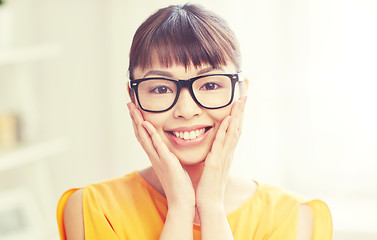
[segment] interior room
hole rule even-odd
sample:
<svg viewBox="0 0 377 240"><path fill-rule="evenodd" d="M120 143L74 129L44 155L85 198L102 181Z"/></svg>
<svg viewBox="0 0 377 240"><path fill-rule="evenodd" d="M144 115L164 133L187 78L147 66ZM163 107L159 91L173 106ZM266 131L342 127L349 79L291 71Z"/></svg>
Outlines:
<svg viewBox="0 0 377 240"><path fill-rule="evenodd" d="M320 199L328 204L332 215L334 240L377 239L377 97L376 93L377 85L377 31L377 3L372 0L251 0L192 0L221 15L227 21L240 40L243 63L242 71L250 81L242 135L235 153L232 171L259 182L280 186L310 199ZM59 198L66 190L122 176L150 165L149 160L135 137L127 107L130 100L127 91L129 54L132 38L137 28L147 17L158 9L173 4L182 4L187 1L156 0L126 1L112 0L102 1L0 0L0 239L58 240L59 236L56 220L56 208Z"/></svg>

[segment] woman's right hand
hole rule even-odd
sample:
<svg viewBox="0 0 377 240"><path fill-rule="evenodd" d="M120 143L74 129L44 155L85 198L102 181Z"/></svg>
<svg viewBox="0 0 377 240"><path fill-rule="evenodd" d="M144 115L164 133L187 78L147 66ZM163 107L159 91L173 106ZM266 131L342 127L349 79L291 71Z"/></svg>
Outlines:
<svg viewBox="0 0 377 240"><path fill-rule="evenodd" d="M193 213L195 212L195 193L190 179L187 173L182 167L178 159L168 148L161 138L154 126L149 122L144 120L141 113L134 103L131 102L127 104L129 109L130 115L132 119L135 135L137 139L150 159L152 166L164 190L167 201L169 210L175 209L179 211L183 210L186 211L188 210Z"/></svg>

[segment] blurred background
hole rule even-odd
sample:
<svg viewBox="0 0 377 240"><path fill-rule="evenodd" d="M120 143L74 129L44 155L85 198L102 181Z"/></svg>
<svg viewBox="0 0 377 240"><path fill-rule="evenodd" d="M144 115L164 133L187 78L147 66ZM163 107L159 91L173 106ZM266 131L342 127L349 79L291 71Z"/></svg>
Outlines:
<svg viewBox="0 0 377 240"><path fill-rule="evenodd" d="M377 239L377 68L377 3L373 0L231 0L197 1L225 18L239 37L243 56L243 68L251 83L242 134L232 170L236 173L258 181L283 187L309 198L320 198L328 204L332 212L334 224L334 240L361 239ZM117 177L149 165L148 160L135 138L126 104L129 100L126 90L128 61L128 54L134 32L145 19L159 8L186 1L72 0L63 1L49 0L1 0L0 9L0 239L58 239L55 215L56 204L62 193L70 188Z"/></svg>

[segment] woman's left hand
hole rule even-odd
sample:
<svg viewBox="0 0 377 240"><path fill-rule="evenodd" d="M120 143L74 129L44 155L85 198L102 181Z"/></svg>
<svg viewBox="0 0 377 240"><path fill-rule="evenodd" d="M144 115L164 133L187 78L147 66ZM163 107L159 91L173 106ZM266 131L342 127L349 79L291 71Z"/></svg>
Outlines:
<svg viewBox="0 0 377 240"><path fill-rule="evenodd" d="M242 97L240 100L236 101L232 108L230 115L225 118L221 123L212 146L211 150L206 157L202 174L196 190L196 205L200 213L204 209L220 209L224 210L224 198L229 172L233 157L233 154L240 136L242 127L243 115L246 97Z"/></svg>

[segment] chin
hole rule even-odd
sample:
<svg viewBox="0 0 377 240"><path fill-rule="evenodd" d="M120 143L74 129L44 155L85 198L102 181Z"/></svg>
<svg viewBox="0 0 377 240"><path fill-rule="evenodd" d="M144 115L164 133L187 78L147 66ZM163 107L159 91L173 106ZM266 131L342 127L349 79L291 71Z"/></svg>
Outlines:
<svg viewBox="0 0 377 240"><path fill-rule="evenodd" d="M183 165L195 165L204 162L208 154L208 151L200 153L199 153L195 151L190 151L187 153L177 153L175 154L179 160L182 166Z"/></svg>
<svg viewBox="0 0 377 240"><path fill-rule="evenodd" d="M180 160L180 164L183 166L192 166L200 164L204 162L206 160L204 159L205 160L201 160L195 161L194 160L186 161Z"/></svg>

